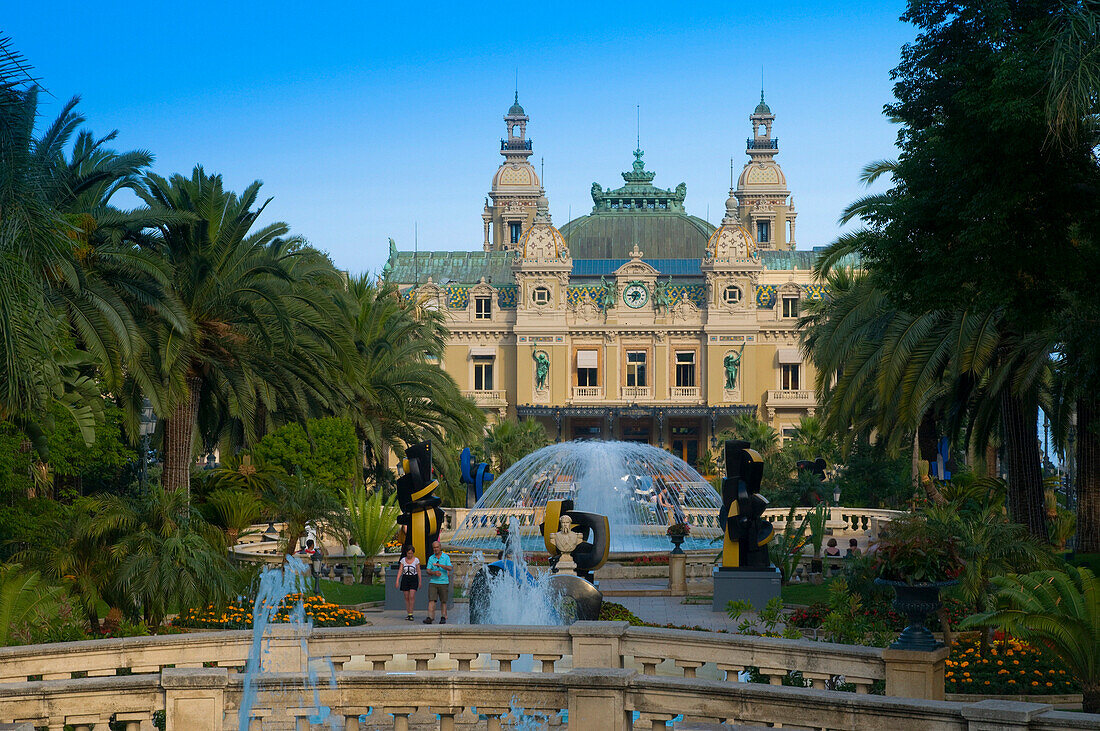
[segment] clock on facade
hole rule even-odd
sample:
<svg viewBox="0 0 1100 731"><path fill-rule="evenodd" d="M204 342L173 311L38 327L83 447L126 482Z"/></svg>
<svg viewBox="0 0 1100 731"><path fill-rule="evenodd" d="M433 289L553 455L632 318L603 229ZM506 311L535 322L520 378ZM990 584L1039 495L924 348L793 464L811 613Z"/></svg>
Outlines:
<svg viewBox="0 0 1100 731"><path fill-rule="evenodd" d="M623 296L624 303L631 308L639 308L645 305L648 300L649 294L644 284L640 282L632 282L624 289Z"/></svg>

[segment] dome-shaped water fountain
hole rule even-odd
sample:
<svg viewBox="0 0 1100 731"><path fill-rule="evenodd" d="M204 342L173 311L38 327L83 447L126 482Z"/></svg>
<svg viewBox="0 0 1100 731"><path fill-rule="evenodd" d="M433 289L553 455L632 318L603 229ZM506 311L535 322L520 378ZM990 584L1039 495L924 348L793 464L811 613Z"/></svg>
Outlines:
<svg viewBox="0 0 1100 731"><path fill-rule="evenodd" d="M688 549L715 548L711 541L721 534L716 521L722 501L720 495L699 473L682 460L655 446L630 442L579 441L551 445L530 454L495 479L449 541L458 548L500 549L496 528L514 516L519 523L523 550L532 551L545 550L539 529L548 499L573 499L577 510L607 515L611 526L611 552L616 553L664 551L671 546L665 530L670 523L688 522L692 531L683 546Z"/></svg>

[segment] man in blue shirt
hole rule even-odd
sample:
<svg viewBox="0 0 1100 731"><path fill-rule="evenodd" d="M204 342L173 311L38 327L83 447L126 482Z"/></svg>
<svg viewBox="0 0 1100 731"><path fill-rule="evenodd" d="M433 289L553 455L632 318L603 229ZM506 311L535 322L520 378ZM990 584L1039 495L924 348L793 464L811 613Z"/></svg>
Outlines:
<svg viewBox="0 0 1100 731"><path fill-rule="evenodd" d="M442 552L441 544L438 540L432 543L432 555L428 558L427 567L427 573L430 577L428 589L428 615L424 620L424 624L432 624L434 620L435 604L437 600L441 603L441 617L440 624L445 624L447 620L447 608L450 591L452 563L448 555Z"/></svg>

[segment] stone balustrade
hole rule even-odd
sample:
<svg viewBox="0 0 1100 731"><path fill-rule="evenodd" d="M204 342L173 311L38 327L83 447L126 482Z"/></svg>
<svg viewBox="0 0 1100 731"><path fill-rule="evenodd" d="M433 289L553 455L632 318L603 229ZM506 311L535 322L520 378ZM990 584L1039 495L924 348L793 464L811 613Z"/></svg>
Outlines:
<svg viewBox="0 0 1100 731"><path fill-rule="evenodd" d="M1100 719L1093 715L1055 711L1046 704L988 700L972 704L867 695L781 686L647 675L629 669L585 667L561 673L426 671L409 674L393 674L371 671L337 671L317 684L317 696L302 692L307 676L303 673L267 674L254 680L255 696L247 731L311 728L309 716L326 712L348 731L368 728L407 731L411 726L452 731L484 721L484 729L498 731L516 705L527 715L567 720L570 731L626 731L630 729L663 729L680 714L688 721L824 729L872 729L951 731L1094 730L1100 728ZM159 674L118 678L95 678L0 685L0 721L21 720L56 731L70 723L77 731L105 731L110 720L124 724L128 731L150 731L155 713L163 712L166 731L241 731L239 720L244 677L222 668L183 670L166 669Z"/></svg>

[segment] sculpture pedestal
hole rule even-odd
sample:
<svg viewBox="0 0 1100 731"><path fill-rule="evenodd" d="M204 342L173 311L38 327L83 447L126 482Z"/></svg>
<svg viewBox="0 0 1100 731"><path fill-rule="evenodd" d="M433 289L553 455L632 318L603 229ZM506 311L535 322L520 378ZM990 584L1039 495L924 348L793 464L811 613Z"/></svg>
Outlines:
<svg viewBox="0 0 1100 731"><path fill-rule="evenodd" d="M781 573L775 568L759 570L717 567L712 571L714 586L712 612L725 612L728 601L747 601L757 610L761 609L773 598L781 596Z"/></svg>
<svg viewBox="0 0 1100 731"><path fill-rule="evenodd" d="M577 566L571 557L571 553L561 553L559 559L554 568L554 573L563 574L575 574L576 572Z"/></svg>
<svg viewBox="0 0 1100 731"><path fill-rule="evenodd" d="M403 593L394 586L398 571L398 564L391 564L386 566L383 577L385 584L384 610L405 610L405 601ZM428 602L428 577L425 572L421 585L415 595L414 606L414 611L426 611ZM454 583L452 582L450 594L448 598L448 610L454 607ZM438 619L440 607L436 607Z"/></svg>
<svg viewBox="0 0 1100 731"><path fill-rule="evenodd" d="M685 596L687 593L686 580L686 554L672 552L669 557L669 587L671 596Z"/></svg>

